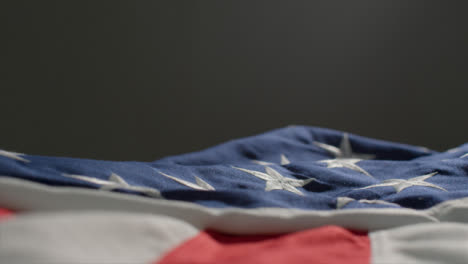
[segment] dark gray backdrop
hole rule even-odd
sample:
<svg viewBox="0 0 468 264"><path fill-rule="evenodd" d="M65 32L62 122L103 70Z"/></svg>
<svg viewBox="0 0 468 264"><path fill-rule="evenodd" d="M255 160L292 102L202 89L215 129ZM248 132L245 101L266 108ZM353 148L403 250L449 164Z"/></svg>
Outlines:
<svg viewBox="0 0 468 264"><path fill-rule="evenodd" d="M1 3L1 69L0 148L36 154L119 160L153 160L164 156L201 149L233 138L246 136L291 124L303 124L334 128L367 136L425 146L442 150L468 141L467 107L468 83L468 34L466 8L458 3L445 1L433 4L428 1L327 1L10 1Z"/></svg>

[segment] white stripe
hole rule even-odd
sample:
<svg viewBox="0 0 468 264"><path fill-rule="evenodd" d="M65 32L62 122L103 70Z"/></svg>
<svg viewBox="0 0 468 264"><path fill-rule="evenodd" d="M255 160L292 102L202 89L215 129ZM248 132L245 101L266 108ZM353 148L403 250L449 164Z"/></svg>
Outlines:
<svg viewBox="0 0 468 264"><path fill-rule="evenodd" d="M421 224L408 226L382 231L374 232L369 235L371 240L371 264L392 264L396 263L421 264L457 263L464 264L468 263L468 224L452 223L431 223L429 224Z"/></svg>
<svg viewBox="0 0 468 264"><path fill-rule="evenodd" d="M2 263L20 264L29 263L55 263L59 264L68 263L92 264L99 263L150 263L161 258L163 254L172 249L184 241L196 235L199 231L195 227L176 219L163 216L144 214L136 214L109 212L81 212L44 213L19 215L11 219L0 222L0 258Z"/></svg>
<svg viewBox="0 0 468 264"><path fill-rule="evenodd" d="M189 202L163 200L124 194L106 192L84 188L60 187L54 187L15 178L5 177L0 177L0 207L23 211L91 210L122 211L144 213L153 213L165 215L183 220L199 228L210 228L227 233L238 234L262 234L292 232L327 225L336 225L348 228L372 231L420 223L447 221L468 223L468 198L444 202L427 210L420 210L393 208L334 210L324 211L276 208L261 208L249 209L229 208L221 209L209 208Z"/></svg>

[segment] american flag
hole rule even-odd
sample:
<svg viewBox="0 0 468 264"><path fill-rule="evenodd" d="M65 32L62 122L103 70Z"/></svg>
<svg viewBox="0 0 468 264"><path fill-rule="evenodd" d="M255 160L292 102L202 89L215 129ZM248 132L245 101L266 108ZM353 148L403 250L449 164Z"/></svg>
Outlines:
<svg viewBox="0 0 468 264"><path fill-rule="evenodd" d="M442 153L425 148L363 137L349 133L317 127L291 126L250 137L233 140L198 152L168 157L152 162L120 162L31 155L0 150L0 263L305 263L468 263L468 143Z"/></svg>

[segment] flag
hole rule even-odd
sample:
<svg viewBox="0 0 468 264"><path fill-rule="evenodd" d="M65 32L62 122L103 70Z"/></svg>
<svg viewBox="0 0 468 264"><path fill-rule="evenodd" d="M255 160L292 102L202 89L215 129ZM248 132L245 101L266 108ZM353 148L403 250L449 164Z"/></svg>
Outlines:
<svg viewBox="0 0 468 264"><path fill-rule="evenodd" d="M0 262L9 263L299 263L468 263L468 143L442 153L427 148L368 138L344 132L316 127L291 126L250 137L233 140L198 152L168 157L152 162L121 162L31 155L0 150Z"/></svg>

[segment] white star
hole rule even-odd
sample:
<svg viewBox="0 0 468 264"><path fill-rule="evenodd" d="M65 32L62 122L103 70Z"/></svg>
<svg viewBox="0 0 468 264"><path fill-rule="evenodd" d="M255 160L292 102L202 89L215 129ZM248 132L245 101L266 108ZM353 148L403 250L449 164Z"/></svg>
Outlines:
<svg viewBox="0 0 468 264"><path fill-rule="evenodd" d="M355 171L360 172L368 176L373 178L373 176L371 175L366 171L360 167L355 164L360 161L361 161L361 159L343 158L337 158L339 159L322 160L317 162L321 163L325 163L327 164L327 168L337 168L342 167L354 170Z"/></svg>
<svg viewBox="0 0 468 264"><path fill-rule="evenodd" d="M453 153L457 152L461 150L459 147L455 147L455 148L450 149L445 152L449 153Z"/></svg>
<svg viewBox="0 0 468 264"><path fill-rule="evenodd" d="M323 143L318 142L314 142L314 144L323 149L327 151L335 157L335 159L331 159L318 161L320 163L326 163L328 168L337 168L342 167L350 169L364 174L370 177L373 177L369 173L357 165L355 164L365 159L370 159L375 158L375 155L369 154L363 154L353 153L349 139L348 134L344 132L343 138L340 144L340 148L330 145Z"/></svg>
<svg viewBox="0 0 468 264"><path fill-rule="evenodd" d="M393 187L396 191L398 193L407 188L414 186L421 186L434 188L439 189L444 191L448 191L443 188L431 183L425 182L425 180L437 174L439 172L434 172L429 174L428 174L408 179L409 180L401 179L391 179L383 181L383 183L373 185L365 187L358 189L366 189L378 187L384 187L389 186Z"/></svg>
<svg viewBox="0 0 468 264"><path fill-rule="evenodd" d="M254 176L266 181L265 191L278 190L284 190L300 195L305 195L295 187L302 187L307 184L314 180L313 178L309 179L303 180L294 179L285 177L275 170L269 167L265 167L266 173L236 167L232 167L234 168L248 173Z"/></svg>
<svg viewBox="0 0 468 264"><path fill-rule="evenodd" d="M389 205L401 207L399 204L389 202L382 200L373 200L361 199L357 201L361 203L374 204L378 204Z"/></svg>
<svg viewBox="0 0 468 264"><path fill-rule="evenodd" d="M290 164L290 162L284 154L281 154L281 159L280 163L281 165L285 165Z"/></svg>
<svg viewBox="0 0 468 264"><path fill-rule="evenodd" d="M209 191L213 191L216 189L204 181L200 178L196 176L195 175L196 184L180 179L170 175L164 173L159 171L156 171L166 177L171 179L179 183L194 189L196 190Z"/></svg>
<svg viewBox="0 0 468 264"><path fill-rule="evenodd" d="M458 159L456 158L451 158L449 159L443 159L442 161L446 162L447 161L451 161L455 159ZM459 159L463 158L468 157L468 153L465 154L461 156L457 158L461 158Z"/></svg>
<svg viewBox="0 0 468 264"><path fill-rule="evenodd" d="M275 163L269 162L258 160L252 160L253 163L264 166L268 166L275 165Z"/></svg>
<svg viewBox="0 0 468 264"><path fill-rule="evenodd" d="M101 186L101 190L111 191L115 189L124 189L139 192L151 197L160 198L161 196L159 190L152 188L140 186L131 186L123 179L118 175L112 172L108 180L104 180L92 177L85 176L81 175L65 174L62 175L64 176L81 180L96 184Z"/></svg>
<svg viewBox="0 0 468 264"><path fill-rule="evenodd" d="M372 204L379 204L396 206L401 207L401 206L395 203L393 203L381 200L373 200L361 199L357 201L361 203ZM355 199L348 197L338 197L337 200L337 209L340 209L347 205L347 204L351 202L356 201Z"/></svg>
<svg viewBox="0 0 468 264"><path fill-rule="evenodd" d="M340 209L347 205L349 203L355 201L355 199L348 197L338 197L337 199L337 203L336 205L337 209Z"/></svg>
<svg viewBox="0 0 468 264"><path fill-rule="evenodd" d="M417 146L418 149L422 151L428 153L432 151L428 148L423 146Z"/></svg>
<svg viewBox="0 0 468 264"><path fill-rule="evenodd" d="M257 160L252 160L252 162L260 165L267 166L274 165L275 163L263 161ZM285 165L290 164L290 162L284 154L281 154L280 159L280 165Z"/></svg>
<svg viewBox="0 0 468 264"><path fill-rule="evenodd" d="M30 162L30 161L19 156L24 155L26 155L25 154L13 152L2 150L0 150L0 156L2 156L13 159L27 163Z"/></svg>
<svg viewBox="0 0 468 264"><path fill-rule="evenodd" d="M335 147L335 146L315 141L314 144L319 147L327 151L331 154L336 158L351 158L364 160L367 159L372 159L376 156L372 154L368 154L354 153L352 149L349 139L348 133L344 133L343 138L340 144L340 148Z"/></svg>

